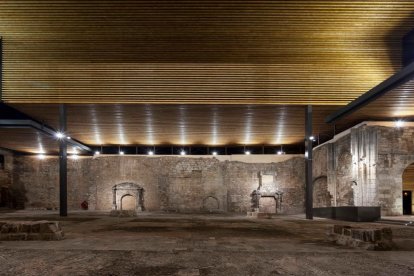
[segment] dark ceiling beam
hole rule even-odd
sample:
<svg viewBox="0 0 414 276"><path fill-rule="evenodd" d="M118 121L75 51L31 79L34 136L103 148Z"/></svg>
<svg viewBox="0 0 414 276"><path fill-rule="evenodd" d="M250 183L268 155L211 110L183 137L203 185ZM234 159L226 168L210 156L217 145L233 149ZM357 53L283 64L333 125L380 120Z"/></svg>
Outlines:
<svg viewBox="0 0 414 276"><path fill-rule="evenodd" d="M325 122L328 123L332 123L337 121L347 116L380 97L386 93L399 86L411 80L414 76L414 61L408 65L398 72L374 87L370 90L354 100L344 107L326 117Z"/></svg>
<svg viewBox="0 0 414 276"><path fill-rule="evenodd" d="M32 128L37 130L47 135L55 138L58 132L51 128L47 126L30 119L0 119L0 127L3 128ZM67 139L67 143L72 146L80 148L80 149L88 152L92 152L92 149L86 145L76 140L71 138L72 139Z"/></svg>
<svg viewBox="0 0 414 276"><path fill-rule="evenodd" d="M3 41L1 36L0 38L0 102L2 101L3 83Z"/></svg>

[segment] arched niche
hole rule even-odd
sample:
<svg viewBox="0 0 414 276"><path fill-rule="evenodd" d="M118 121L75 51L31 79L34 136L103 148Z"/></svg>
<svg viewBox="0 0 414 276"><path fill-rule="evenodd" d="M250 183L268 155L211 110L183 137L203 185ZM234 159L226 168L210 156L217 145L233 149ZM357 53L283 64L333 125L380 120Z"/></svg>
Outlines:
<svg viewBox="0 0 414 276"><path fill-rule="evenodd" d="M313 182L313 206L314 208L321 207L331 207L332 203L332 198L333 198L331 194L328 190L328 187L327 176L321 176L316 178Z"/></svg>
<svg viewBox="0 0 414 276"><path fill-rule="evenodd" d="M349 151L345 150L340 153L337 161L337 165L335 174L336 182L336 200L337 206L354 206L354 191L352 187L352 155Z"/></svg>
<svg viewBox="0 0 414 276"><path fill-rule="evenodd" d="M113 195L113 205L112 210L128 210L143 211L145 210L144 205L144 189L135 183L126 182L119 184L115 185L112 189ZM123 208L123 203L128 205L128 209ZM135 202L135 206L131 206L131 202Z"/></svg>
<svg viewBox="0 0 414 276"><path fill-rule="evenodd" d="M220 206L219 205L219 200L215 197L211 196L207 196L209 197L204 198L203 203L203 208L204 210L209 212L218 211Z"/></svg>

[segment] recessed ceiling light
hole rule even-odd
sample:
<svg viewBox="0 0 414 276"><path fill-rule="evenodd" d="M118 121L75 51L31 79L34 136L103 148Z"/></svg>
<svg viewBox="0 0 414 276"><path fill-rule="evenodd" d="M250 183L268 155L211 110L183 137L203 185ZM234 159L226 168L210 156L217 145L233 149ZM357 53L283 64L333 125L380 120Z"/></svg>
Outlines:
<svg viewBox="0 0 414 276"><path fill-rule="evenodd" d="M39 154L38 153L37 158L41 160L45 159L45 155L43 154Z"/></svg>
<svg viewBox="0 0 414 276"><path fill-rule="evenodd" d="M398 127L402 127L404 125L404 121L400 120L399 120L395 122L395 126Z"/></svg>
<svg viewBox="0 0 414 276"><path fill-rule="evenodd" d="M148 155L154 155L154 152L150 150L149 152L148 150Z"/></svg>
<svg viewBox="0 0 414 276"><path fill-rule="evenodd" d="M95 151L95 155L100 155L100 151Z"/></svg>
<svg viewBox="0 0 414 276"><path fill-rule="evenodd" d="M250 155L252 153L249 151L245 151L246 156L247 155Z"/></svg>
<svg viewBox="0 0 414 276"><path fill-rule="evenodd" d="M55 135L58 139L62 139L65 135L61 132L57 132Z"/></svg>
<svg viewBox="0 0 414 276"><path fill-rule="evenodd" d="M183 149L180 153L180 155L186 155L186 153Z"/></svg>
<svg viewBox="0 0 414 276"><path fill-rule="evenodd" d="M79 156L76 154L74 154L69 157L72 159L77 160Z"/></svg>
<svg viewBox="0 0 414 276"><path fill-rule="evenodd" d="M212 154L213 155L215 156L219 154L215 151L213 151Z"/></svg>
<svg viewBox="0 0 414 276"><path fill-rule="evenodd" d="M119 152L120 155L124 155L124 152L122 151Z"/></svg>

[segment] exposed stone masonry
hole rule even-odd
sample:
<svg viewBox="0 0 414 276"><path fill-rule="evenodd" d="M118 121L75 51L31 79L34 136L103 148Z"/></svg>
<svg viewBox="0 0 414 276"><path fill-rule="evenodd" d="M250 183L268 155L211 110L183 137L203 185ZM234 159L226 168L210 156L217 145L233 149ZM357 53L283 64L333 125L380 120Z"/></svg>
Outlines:
<svg viewBox="0 0 414 276"><path fill-rule="evenodd" d="M320 146L314 150L314 175L315 179L326 177L328 191L332 196L331 206L380 206L383 215L402 215L402 176L405 169L414 162L414 127L399 127L383 126L378 123L368 123L353 128L335 139Z"/></svg>
<svg viewBox="0 0 414 276"><path fill-rule="evenodd" d="M60 226L60 223L55 221L51 222L52 221L0 221L0 240L60 240L64 238L64 234Z"/></svg>
<svg viewBox="0 0 414 276"><path fill-rule="evenodd" d="M113 198L112 188L116 185L123 183L133 183L143 188L143 207L149 211L186 212L229 212L244 213L251 210L251 192L258 187L260 172L272 173L275 180L265 185L274 185L274 190L283 191L283 205L279 213L291 214L304 212L304 159L300 157L282 158L270 163L247 163L235 161L221 161L217 158L207 157L202 158L165 156L156 157L136 156L100 156L98 157L83 157L77 160L68 160L68 205L70 209L80 209L83 201L87 200L90 210L112 210ZM56 209L58 205L58 158L50 157L43 160L27 156L16 156L15 161L14 183L16 187L23 191L26 197L26 208Z"/></svg>

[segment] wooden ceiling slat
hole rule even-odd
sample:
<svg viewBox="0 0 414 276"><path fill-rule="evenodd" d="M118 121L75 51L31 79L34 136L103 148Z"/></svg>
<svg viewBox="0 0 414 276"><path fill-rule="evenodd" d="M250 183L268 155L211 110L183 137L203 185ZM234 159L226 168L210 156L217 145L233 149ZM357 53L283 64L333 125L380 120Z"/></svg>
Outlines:
<svg viewBox="0 0 414 276"><path fill-rule="evenodd" d="M160 145L164 144L187 145L227 145L231 144L248 145L275 145L301 143L304 138L304 106L236 105L163 105L91 104L87 105L71 104L68 107L68 135L90 145L111 144L115 145L126 144ZM58 104L14 104L13 107L32 116L36 119L56 128L58 127ZM332 126L324 124L324 118L336 108L335 106L315 106L314 111L314 134L332 135Z"/></svg>
<svg viewBox="0 0 414 276"><path fill-rule="evenodd" d="M203 1L96 1L58 1L5 0L0 2L0 33L3 37L4 53L3 100L8 103L144 103L223 104L224 100L236 104L286 104L343 105L357 97L400 69L400 38L413 27L414 2L398 0L390 1L298 1L209 0Z"/></svg>

